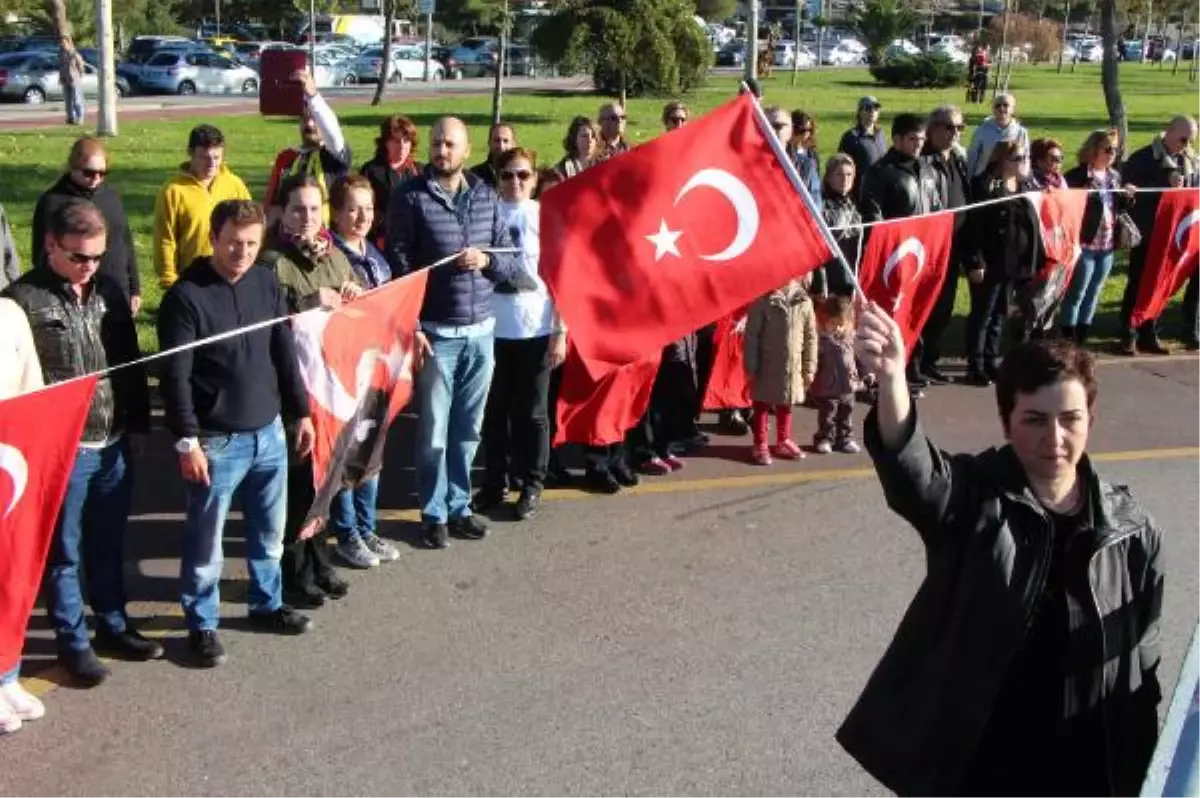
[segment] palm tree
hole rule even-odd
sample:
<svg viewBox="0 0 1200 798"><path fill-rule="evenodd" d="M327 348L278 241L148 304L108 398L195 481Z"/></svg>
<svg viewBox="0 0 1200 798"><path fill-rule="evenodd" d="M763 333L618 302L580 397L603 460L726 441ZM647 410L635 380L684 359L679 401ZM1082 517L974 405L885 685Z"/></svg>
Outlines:
<svg viewBox="0 0 1200 798"><path fill-rule="evenodd" d="M867 0L853 20L853 27L867 47L873 62L881 60L886 49L895 39L904 38L919 25L919 14L902 0Z"/></svg>

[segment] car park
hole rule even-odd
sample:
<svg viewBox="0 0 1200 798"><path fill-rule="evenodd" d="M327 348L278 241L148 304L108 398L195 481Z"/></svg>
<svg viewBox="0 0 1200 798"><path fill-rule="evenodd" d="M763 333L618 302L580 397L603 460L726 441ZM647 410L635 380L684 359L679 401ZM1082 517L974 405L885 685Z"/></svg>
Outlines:
<svg viewBox="0 0 1200 798"><path fill-rule="evenodd" d="M717 53L716 60L716 66L723 66L740 67L744 65L746 54L746 43L743 41L735 41L726 45Z"/></svg>
<svg viewBox="0 0 1200 798"><path fill-rule="evenodd" d="M54 54L44 51L0 54L0 99L35 104L40 104L50 100L62 98L63 93L60 81L57 60ZM80 82L84 95L90 97L99 96L99 73L95 67L86 62ZM118 92L122 97L129 87L118 79Z"/></svg>
<svg viewBox="0 0 1200 798"><path fill-rule="evenodd" d="M483 77L494 73L498 59L496 50L487 46L469 46L464 43L451 51L451 55L455 62L458 70L464 78Z"/></svg>
<svg viewBox="0 0 1200 798"><path fill-rule="evenodd" d="M822 55L823 64L839 66L865 64L867 60L865 48L861 49L851 46L847 46L844 41L824 51Z"/></svg>
<svg viewBox="0 0 1200 798"><path fill-rule="evenodd" d="M192 51L166 50L154 54L142 69L139 81L140 89L149 92L163 92L186 95L200 93L230 94L235 93L249 94L259 90L259 76L256 71L217 54Z"/></svg>
<svg viewBox="0 0 1200 798"><path fill-rule="evenodd" d="M388 71L387 81L395 83L410 80L420 80L424 79L425 61L423 48L409 47L393 47L391 65ZM356 81L362 83L373 83L378 81L381 71L384 47L380 46L365 49L353 63L352 72ZM441 80L445 75L445 67L435 58L430 58L430 77L434 80Z"/></svg>
<svg viewBox="0 0 1200 798"><path fill-rule="evenodd" d="M100 52L95 48L79 48L78 52L86 63L98 72L100 64ZM118 66L115 70L116 74L115 79L118 96L122 97L131 95L133 91L132 85L129 81L127 77L123 76Z"/></svg>

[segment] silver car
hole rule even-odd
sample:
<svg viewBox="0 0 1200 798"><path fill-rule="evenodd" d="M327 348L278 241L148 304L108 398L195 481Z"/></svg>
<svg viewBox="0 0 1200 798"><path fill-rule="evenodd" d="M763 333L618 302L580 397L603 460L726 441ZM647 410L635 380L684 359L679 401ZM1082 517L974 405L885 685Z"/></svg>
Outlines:
<svg viewBox="0 0 1200 798"><path fill-rule="evenodd" d="M57 54L46 52L19 52L0 55L0 100L19 101L31 104L40 104L49 99L59 99L63 95L59 75ZM84 73L81 77L81 83L85 96L93 97L99 95L99 79L97 70L89 64L85 64ZM129 85L123 80L117 80L118 94L123 96Z"/></svg>
<svg viewBox="0 0 1200 798"><path fill-rule="evenodd" d="M215 53L172 51L160 51L150 58L142 69L139 78L140 90L147 92L163 92L187 95L198 93L214 93L221 94L240 93L247 94L257 92L260 84L259 76L256 71Z"/></svg>

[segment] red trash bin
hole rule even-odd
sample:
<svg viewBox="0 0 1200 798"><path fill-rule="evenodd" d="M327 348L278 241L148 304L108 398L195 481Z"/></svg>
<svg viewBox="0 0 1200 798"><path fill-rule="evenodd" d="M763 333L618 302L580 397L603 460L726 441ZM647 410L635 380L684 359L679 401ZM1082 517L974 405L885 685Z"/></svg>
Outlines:
<svg viewBox="0 0 1200 798"><path fill-rule="evenodd" d="M260 64L260 113L265 116L285 116L298 117L303 115L305 105L303 91L299 82L292 79L292 75L299 70L307 69L307 52L300 50L267 50L262 53Z"/></svg>

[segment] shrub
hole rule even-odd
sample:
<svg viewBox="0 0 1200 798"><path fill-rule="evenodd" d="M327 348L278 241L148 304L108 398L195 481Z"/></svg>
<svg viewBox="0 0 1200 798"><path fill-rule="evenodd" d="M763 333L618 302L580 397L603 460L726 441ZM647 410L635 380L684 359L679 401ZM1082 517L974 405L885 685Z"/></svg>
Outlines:
<svg viewBox="0 0 1200 798"><path fill-rule="evenodd" d="M966 70L964 65L957 64L941 54L921 54L921 55L890 58L870 67L870 71L875 80L886 85L901 88L925 89L930 88L945 88L965 84Z"/></svg>

